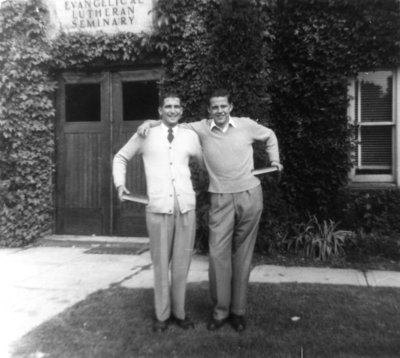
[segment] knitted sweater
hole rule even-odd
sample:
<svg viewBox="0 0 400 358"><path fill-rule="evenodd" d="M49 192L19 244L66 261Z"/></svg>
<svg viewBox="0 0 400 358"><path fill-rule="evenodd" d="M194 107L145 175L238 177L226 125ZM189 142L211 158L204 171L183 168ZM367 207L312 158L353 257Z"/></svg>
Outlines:
<svg viewBox="0 0 400 358"><path fill-rule="evenodd" d="M190 128L194 130L198 135L202 145L205 164L210 178L209 191L213 193L235 193L251 189L260 184L260 180L250 172L254 169L253 156L253 149L252 144L256 141L262 141L266 142L266 151L269 157L270 162L274 161L279 163L279 153L278 142L274 132L270 129L259 124L251 119L242 117L231 117L235 126L229 125L228 129L225 133L215 127L211 130L211 126L212 120L206 119L196 122L185 124Z"/></svg>
<svg viewBox="0 0 400 358"><path fill-rule="evenodd" d="M181 213L195 209L196 200L195 193L193 189L189 167L189 157L195 157L202 165L202 154L200 144L198 138L194 132L178 125L176 128L175 138L170 144L167 139L167 130L165 126L161 125L152 130L148 137L144 139L135 134L120 150L114 157L113 166L113 171L114 183L117 188L126 183L126 169L128 162L134 155L142 154L144 163L149 203L146 208L146 211L156 213L172 214L174 207L174 198L175 194L178 202Z"/></svg>

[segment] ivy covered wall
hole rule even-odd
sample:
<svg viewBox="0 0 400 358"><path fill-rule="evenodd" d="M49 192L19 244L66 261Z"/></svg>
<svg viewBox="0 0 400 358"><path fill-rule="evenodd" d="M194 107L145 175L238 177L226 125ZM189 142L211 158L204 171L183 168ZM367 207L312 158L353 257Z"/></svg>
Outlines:
<svg viewBox="0 0 400 358"><path fill-rule="evenodd" d="M346 185L351 164L350 151L350 129L346 115L348 99L347 94L348 80L356 75L359 71L393 67L400 65L400 30L399 3L395 1L351 1L288 1L280 3L276 13L276 38L274 42L273 79L270 92L272 96L271 116L282 145L285 165L285 176L284 189L293 199L298 210L314 212L319 215L330 216L331 206L340 188Z"/></svg>
<svg viewBox="0 0 400 358"><path fill-rule="evenodd" d="M48 62L50 58L50 45L46 40L45 32L46 26L46 11L37 0L26 4L16 3L1 10L0 55L0 221L0 244L8 246L19 246L30 242L42 234L51 230L53 222L53 210L54 128L55 105L54 100L55 83L48 75Z"/></svg>
<svg viewBox="0 0 400 358"><path fill-rule="evenodd" d="M232 91L235 106L234 114L249 116L274 129L279 138L285 172L279 185L273 181L263 180L266 206L261 235L275 231L275 226L292 216L300 219L307 212L326 217L333 215L331 205L338 191L346 185L350 161L350 128L347 121L347 79L362 69L400 65L400 14L398 0L302 0L279 1L269 4L264 1L178 0L160 0L156 9L158 27L154 34L143 36L127 33L115 35L64 34L51 41L46 38L47 12L39 0L30 0L26 3L12 5L1 10L0 57L0 105L0 155L1 183L0 242L4 245L22 245L30 242L52 228L53 222L55 89L55 75L64 70L99 69L103 66L132 66L153 56L159 56L166 71L163 88L176 90L182 94L186 103L185 113L189 121L205 116L207 93L213 88L223 86ZM263 158L261 149L256 147L257 162Z"/></svg>

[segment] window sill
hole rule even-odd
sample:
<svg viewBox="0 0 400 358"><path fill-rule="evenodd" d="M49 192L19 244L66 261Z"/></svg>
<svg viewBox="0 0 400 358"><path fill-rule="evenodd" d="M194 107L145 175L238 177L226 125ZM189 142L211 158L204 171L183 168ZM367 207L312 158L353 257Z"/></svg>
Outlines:
<svg viewBox="0 0 400 358"><path fill-rule="evenodd" d="M384 182L378 183L380 182L351 182L348 186L349 189L356 190L370 190L391 189L395 189L397 188L395 183Z"/></svg>

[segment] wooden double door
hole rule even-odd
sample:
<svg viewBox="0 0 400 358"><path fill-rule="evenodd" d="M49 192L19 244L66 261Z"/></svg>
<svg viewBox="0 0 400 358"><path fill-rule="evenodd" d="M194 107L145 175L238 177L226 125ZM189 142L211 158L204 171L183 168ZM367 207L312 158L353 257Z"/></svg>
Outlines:
<svg viewBox="0 0 400 358"><path fill-rule="evenodd" d="M59 86L57 115L56 194L56 234L92 235L141 236L147 235L145 224L145 209L142 204L119 202L112 178L112 160L114 155L129 139L143 120L157 117L159 91L158 86L162 73L160 69L148 69L144 70L115 72L105 72L93 74L71 73L63 73ZM139 155L129 163L127 171L127 187L132 193L145 194L146 188L142 159Z"/></svg>

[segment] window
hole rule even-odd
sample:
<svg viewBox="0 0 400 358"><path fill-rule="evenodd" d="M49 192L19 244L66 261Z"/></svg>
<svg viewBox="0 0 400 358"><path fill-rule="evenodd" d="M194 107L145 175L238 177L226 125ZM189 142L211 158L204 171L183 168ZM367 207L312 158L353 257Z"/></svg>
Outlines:
<svg viewBox="0 0 400 358"><path fill-rule="evenodd" d="M123 120L126 121L150 119L157 119L159 115L158 112L158 89L156 81L134 81L130 82L123 82L122 86L123 94Z"/></svg>
<svg viewBox="0 0 400 358"><path fill-rule="evenodd" d="M101 100L100 97L100 84L95 84L88 83L84 84L65 84L66 110L66 122L98 122L101 120L100 105Z"/></svg>
<svg viewBox="0 0 400 358"><path fill-rule="evenodd" d="M354 152L354 167L351 174L352 182L389 182L393 183L397 181L396 171L398 167L398 129L395 123L398 117L397 98L399 92L397 88L398 84L398 71L380 70L359 73L357 78L350 83L349 94L351 99L348 113L355 128L355 134L356 146Z"/></svg>

